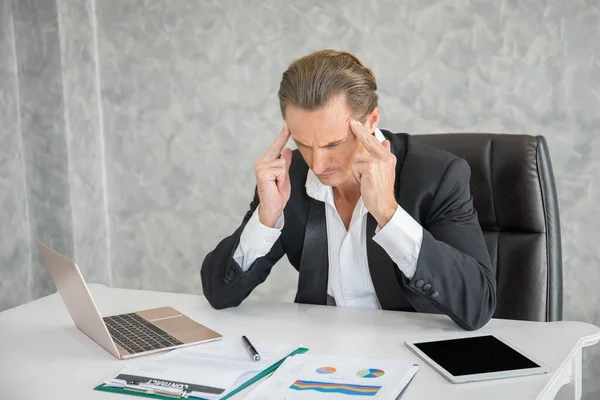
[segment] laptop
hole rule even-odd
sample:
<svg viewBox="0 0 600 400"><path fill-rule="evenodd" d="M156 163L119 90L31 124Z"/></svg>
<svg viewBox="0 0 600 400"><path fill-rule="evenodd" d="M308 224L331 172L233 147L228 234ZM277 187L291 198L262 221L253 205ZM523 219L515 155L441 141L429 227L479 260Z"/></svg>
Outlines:
<svg viewBox="0 0 600 400"><path fill-rule="evenodd" d="M37 247L61 296L74 323L80 330L114 356L119 359L124 359L220 339L222 335L196 322L171 307L164 307L105 317L101 317L77 264L37 240Z"/></svg>

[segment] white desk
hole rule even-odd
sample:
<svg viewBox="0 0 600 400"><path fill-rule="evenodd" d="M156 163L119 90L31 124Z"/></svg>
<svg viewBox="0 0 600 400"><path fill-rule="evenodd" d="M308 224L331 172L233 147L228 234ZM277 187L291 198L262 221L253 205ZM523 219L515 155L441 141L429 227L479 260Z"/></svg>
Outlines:
<svg viewBox="0 0 600 400"><path fill-rule="evenodd" d="M420 369L404 395L402 400L421 399L511 399L553 399L562 385L569 384L560 394L573 398L581 397L581 349L600 341L600 329L593 325L577 322L540 323L504 320L494 320L477 332L464 332L445 316L387 311L365 310L254 301L250 299L237 308L219 311L212 309L203 296L117 289L96 285L89 285L102 316L169 305L226 336L239 337L244 334L256 339L307 346L312 351L332 354L409 359L419 363ZM122 361L116 359L78 330L73 324L59 295L53 295L0 313L0 399L123 399L129 396L92 391L93 387L117 373L127 363L137 363L141 358ZM445 380L404 346L403 341L433 337L450 337L490 333L500 336L552 368L551 374L504 380L454 385Z"/></svg>

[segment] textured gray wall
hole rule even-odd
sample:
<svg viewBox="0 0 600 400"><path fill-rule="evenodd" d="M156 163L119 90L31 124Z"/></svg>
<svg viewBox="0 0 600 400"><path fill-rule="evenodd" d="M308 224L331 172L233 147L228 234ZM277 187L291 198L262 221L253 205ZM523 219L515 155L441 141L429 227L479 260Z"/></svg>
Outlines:
<svg viewBox="0 0 600 400"><path fill-rule="evenodd" d="M292 59L323 47L354 51L374 71L379 81L383 128L414 133L463 131L518 132L546 135L550 146L559 193L563 234L565 318L600 324L600 253L595 239L600 236L600 212L594 201L600 197L600 138L600 9L597 1L525 0L285 1L216 1L50 0L46 1L0 0L0 310L48 294L52 288L31 241L40 237L78 260L88 280L123 287L200 293L199 266L205 254L236 228L251 198L254 182L252 166L282 126L276 95L281 74ZM297 274L283 261L254 296L292 300ZM600 398L600 383L591 378L600 375L600 345L584 352L586 399Z"/></svg>
<svg viewBox="0 0 600 400"><path fill-rule="evenodd" d="M0 0L0 193L0 242L0 310L21 304L32 299L31 253L29 246L29 223L26 204L27 195L24 164L23 143L19 110L19 94L13 22L11 4L6 0Z"/></svg>
<svg viewBox="0 0 600 400"><path fill-rule="evenodd" d="M64 106L64 140L68 149L70 202L72 216L73 254L89 280L106 284L110 283L112 273L109 263L109 248L110 238L107 234L108 215L105 173L104 165L105 161L102 112L99 89L97 47L95 32L94 4L90 1L72 0L57 1L57 19L59 24L60 50L59 54L62 67L62 77Z"/></svg>

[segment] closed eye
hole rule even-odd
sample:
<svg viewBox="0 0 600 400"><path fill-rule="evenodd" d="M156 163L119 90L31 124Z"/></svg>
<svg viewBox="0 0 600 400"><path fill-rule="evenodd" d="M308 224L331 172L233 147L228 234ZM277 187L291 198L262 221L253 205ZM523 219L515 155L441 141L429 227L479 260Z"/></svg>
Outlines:
<svg viewBox="0 0 600 400"><path fill-rule="evenodd" d="M321 148L334 148L338 147L342 144L344 143L345 139L337 142L331 143L330 143L324 146L319 147ZM312 147L306 145L295 140L293 141L296 143L297 148L304 148L311 151Z"/></svg>

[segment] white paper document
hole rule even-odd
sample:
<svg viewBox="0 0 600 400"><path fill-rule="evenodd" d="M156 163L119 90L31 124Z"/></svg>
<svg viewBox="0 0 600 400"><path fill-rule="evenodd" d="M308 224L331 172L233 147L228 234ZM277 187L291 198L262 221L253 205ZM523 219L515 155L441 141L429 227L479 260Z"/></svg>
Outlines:
<svg viewBox="0 0 600 400"><path fill-rule="evenodd" d="M220 340L178 349L156 359L125 368L113 379L108 380L104 383L111 386L123 387L127 382L134 382L142 387L146 385L184 391L189 396L200 397L206 399L219 399L291 353L296 347L285 345L276 345L268 343L252 342L261 357L261 361L253 361L240 339L233 339L225 338Z"/></svg>
<svg viewBox="0 0 600 400"><path fill-rule="evenodd" d="M418 366L409 361L382 359L369 359L323 355L306 353L294 356L287 359L270 378L258 385L245 399L250 400L298 400L303 399L320 400L350 400L358 398L387 399L396 399L410 382L418 370Z"/></svg>

